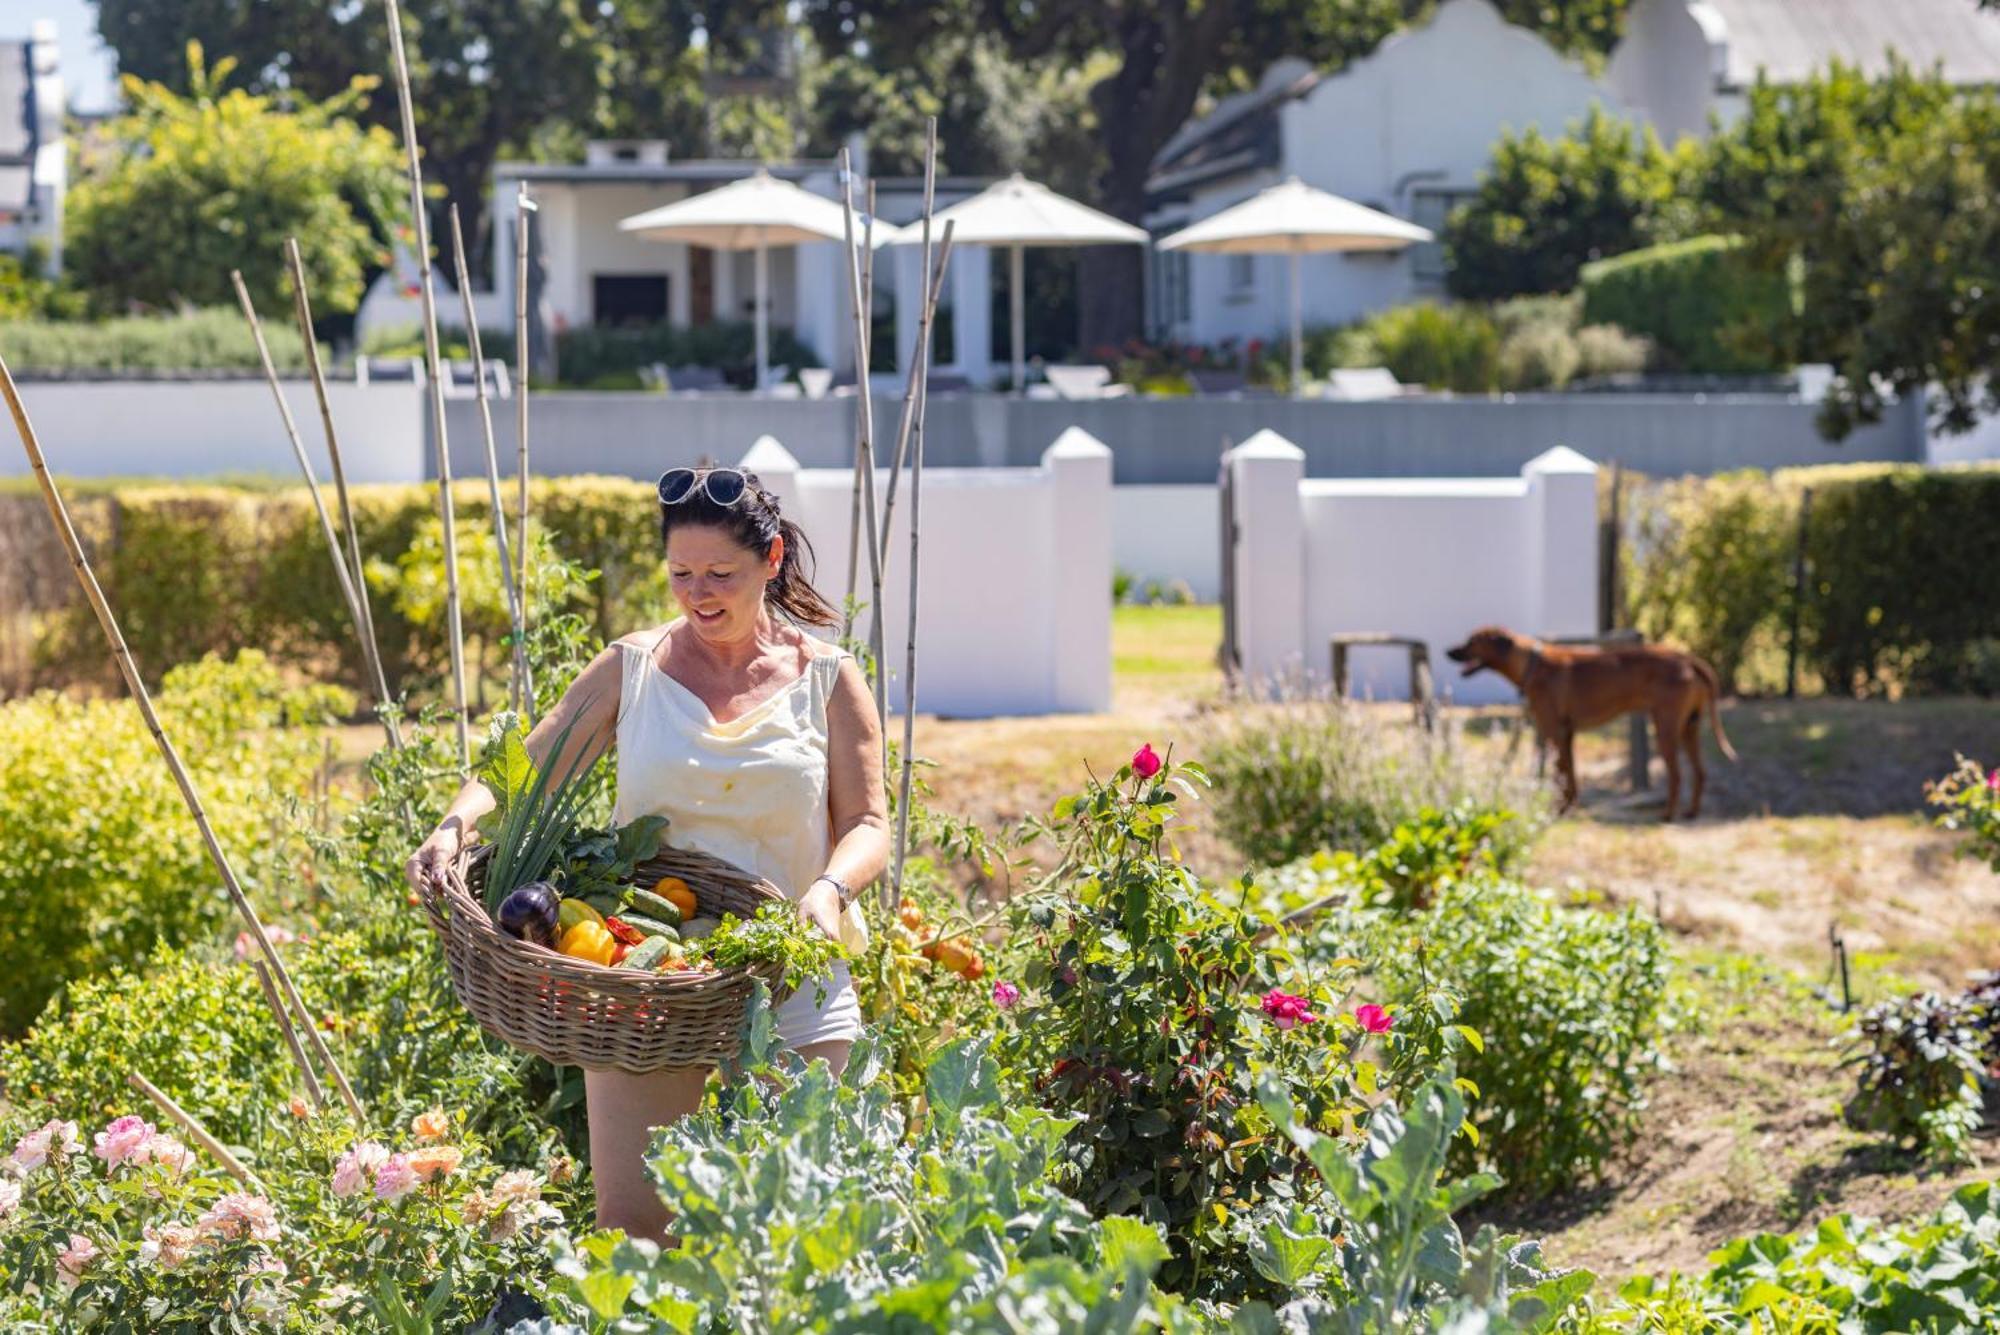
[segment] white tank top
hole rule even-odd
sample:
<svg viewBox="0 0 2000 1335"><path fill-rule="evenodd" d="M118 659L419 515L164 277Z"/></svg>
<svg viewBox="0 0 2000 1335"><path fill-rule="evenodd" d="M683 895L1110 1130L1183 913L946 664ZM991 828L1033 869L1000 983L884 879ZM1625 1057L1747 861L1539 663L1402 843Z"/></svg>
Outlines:
<svg viewBox="0 0 2000 1335"><path fill-rule="evenodd" d="M622 676L616 735L614 822L621 825L650 814L668 817L667 842L720 857L770 881L795 901L825 869L830 850L827 705L846 652L817 647L805 673L739 718L719 723L699 696L656 665L657 637L641 643L619 642ZM856 956L867 947L867 933L858 902L849 906L842 922L842 944Z"/></svg>

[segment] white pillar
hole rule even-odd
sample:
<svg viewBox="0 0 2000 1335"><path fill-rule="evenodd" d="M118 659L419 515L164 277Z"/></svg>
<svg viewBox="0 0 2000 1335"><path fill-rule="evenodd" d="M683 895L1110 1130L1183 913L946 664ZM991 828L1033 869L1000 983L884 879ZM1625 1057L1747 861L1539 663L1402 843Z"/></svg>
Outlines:
<svg viewBox="0 0 2000 1335"><path fill-rule="evenodd" d="M787 517L803 523L799 487L800 462L778 440L767 434L757 439L739 462L738 466L747 472L756 474L763 489L777 498L781 509Z"/></svg>
<svg viewBox="0 0 2000 1335"><path fill-rule="evenodd" d="M921 319L924 278L922 272L922 246L900 244L884 248L877 256L877 282L887 278L893 287L894 307L894 365L898 375L907 376Z"/></svg>
<svg viewBox="0 0 2000 1335"><path fill-rule="evenodd" d="M955 247L951 258L955 365L973 384L986 385L992 382L991 307L991 249L980 246Z"/></svg>
<svg viewBox="0 0 2000 1335"><path fill-rule="evenodd" d="M795 333L812 348L825 366L839 370L853 363L852 324L849 312L850 289L844 264L844 243L828 242L802 245L794 248L794 289Z"/></svg>
<svg viewBox="0 0 2000 1335"><path fill-rule="evenodd" d="M1569 447L1558 446L1527 462L1521 471L1528 487L1523 519L1528 526L1524 548L1529 557L1534 617L1531 633L1540 637L1596 634L1598 597L1597 466Z"/></svg>
<svg viewBox="0 0 2000 1335"><path fill-rule="evenodd" d="M1048 592L1054 611L1051 695L1058 710L1074 712L1104 712L1112 704L1111 616L1113 502L1111 449L1077 426L1063 432L1041 457L1052 494L1053 586Z"/></svg>
<svg viewBox="0 0 2000 1335"><path fill-rule="evenodd" d="M1234 491L1232 516L1237 535L1232 570L1236 640L1246 686L1255 692L1304 667L1304 617L1307 599L1303 515L1300 492L1305 460L1303 451L1275 432L1265 428L1224 455Z"/></svg>

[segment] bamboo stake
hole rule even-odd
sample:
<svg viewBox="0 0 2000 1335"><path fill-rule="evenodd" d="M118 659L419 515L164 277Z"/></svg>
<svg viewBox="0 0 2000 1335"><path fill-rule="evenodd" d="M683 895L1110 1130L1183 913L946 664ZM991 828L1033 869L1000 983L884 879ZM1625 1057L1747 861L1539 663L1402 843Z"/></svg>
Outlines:
<svg viewBox="0 0 2000 1335"><path fill-rule="evenodd" d="M281 416L286 435L303 476L333 562L337 581L357 631L361 629L363 621L351 572L340 540L335 531L311 462L304 449L300 435L286 399L257 314L240 271L232 270L231 277L243 314L252 332L266 378Z"/></svg>
<svg viewBox="0 0 2000 1335"><path fill-rule="evenodd" d="M927 385L930 350L931 322L949 263L955 223L947 221L936 261L936 274L929 284L921 324L920 346L915 361L919 386L915 419L911 485L909 599L904 689L903 730L900 765L896 850L892 896L884 909L892 909L901 897L908 844L908 830L914 756L914 726L917 698L917 639L920 572L919 554L922 476L924 455L924 411L927 404Z"/></svg>
<svg viewBox="0 0 2000 1335"><path fill-rule="evenodd" d="M521 182L516 199L516 278L515 291L517 462L518 506L517 588L521 591L521 633L525 635L528 616L529 563L529 447L528 443L529 341L527 288L529 277L529 215L538 208ZM523 714L526 727L532 728L535 721L535 700L531 679L524 668Z"/></svg>
<svg viewBox="0 0 2000 1335"><path fill-rule="evenodd" d="M930 317L927 310L920 316L919 335L920 350L914 352L907 381L896 447L892 460L881 525L881 539L886 565L892 518L899 478L903 469L913 424L919 383L928 379L930 340ZM923 296L929 301L928 285L932 258L931 228L934 215L934 192L936 149L936 122L934 117L928 122L922 214L922 270L927 286Z"/></svg>
<svg viewBox="0 0 2000 1335"><path fill-rule="evenodd" d="M417 255L426 369L429 380L431 415L437 461L446 585L446 609L461 776L470 772L469 716L464 663L464 646L452 482L445 414L435 297L432 283L431 244L425 211L410 81L398 0L385 0L407 162L410 200Z"/></svg>
<svg viewBox="0 0 2000 1335"><path fill-rule="evenodd" d="M863 476L865 532L870 560L871 590L869 651L874 664L873 683L877 717L883 716L885 699L881 643L882 621L880 614L882 576L877 521L873 435L872 396L869 392L865 362L858 362L859 422L856 457ZM852 181L849 154L843 149L840 156L840 176L843 188L844 231L852 311L857 325L857 355L867 348L860 282L860 267L855 250L855 225ZM887 744L885 735L883 744L885 757Z"/></svg>
<svg viewBox="0 0 2000 1335"><path fill-rule="evenodd" d="M199 1145L218 1161L223 1168L242 1185L261 1194L268 1192L263 1183L225 1148L202 1124L143 1076L132 1071L128 1076L128 1083L151 1100Z"/></svg>
<svg viewBox="0 0 2000 1335"><path fill-rule="evenodd" d="M453 204L449 211L455 273L461 296L470 353L472 361L485 450L487 478L504 595L512 628L512 679L510 683L510 703L515 713L522 713L524 692L529 693L524 633L525 617L509 546L507 520L500 488L496 447L485 374L485 365L465 256L458 208Z"/></svg>
<svg viewBox="0 0 2000 1335"><path fill-rule="evenodd" d="M167 764L229 894L263 956L300 1015L306 1015L304 1004L240 883L207 818L202 802L183 763L161 726L150 697L49 472L46 461L5 358L0 355L0 395L5 398L50 515L67 550L75 574L105 634L114 657L148 729ZM358 1122L361 1113L331 1055L315 1030L312 1035L318 1058L346 1092Z"/></svg>
<svg viewBox="0 0 2000 1335"><path fill-rule="evenodd" d="M287 261L293 288L295 312L306 351L308 366L320 414L346 540L356 602L360 618L360 634L365 663L373 680L379 712L390 747L401 748L400 729L386 679L366 586L361 547L317 346L312 330L312 318L302 256L296 237L288 237L286 244Z"/></svg>
<svg viewBox="0 0 2000 1335"><path fill-rule="evenodd" d="M295 1029L279 997L269 971L262 960L252 960L253 968L261 988L278 1019L281 1037L304 1073L308 1093L315 1107L323 1107L325 1102L324 1090L310 1068Z"/></svg>
<svg viewBox="0 0 2000 1335"><path fill-rule="evenodd" d="M875 207L875 186L870 180L866 193L867 206L863 227L863 252L861 257L860 308L856 313L856 349L857 393L864 398L868 393L869 373L872 362L872 322L874 265L873 238ZM844 641L852 635L853 603L856 590L861 532L861 512L863 477L861 452L857 447L852 485L846 587L841 637ZM860 433L860 414L864 409L857 403L857 441Z"/></svg>

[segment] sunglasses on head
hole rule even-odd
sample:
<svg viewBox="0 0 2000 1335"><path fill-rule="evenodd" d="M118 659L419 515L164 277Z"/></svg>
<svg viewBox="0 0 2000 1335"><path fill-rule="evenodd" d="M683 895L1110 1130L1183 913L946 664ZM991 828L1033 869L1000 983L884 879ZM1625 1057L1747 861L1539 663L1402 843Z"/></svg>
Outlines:
<svg viewBox="0 0 2000 1335"><path fill-rule="evenodd" d="M706 497L711 503L724 508L737 504L750 489L749 475L739 468L719 468L698 469L682 467L669 470L661 477L658 486L659 501L664 506L677 505L698 494Z"/></svg>

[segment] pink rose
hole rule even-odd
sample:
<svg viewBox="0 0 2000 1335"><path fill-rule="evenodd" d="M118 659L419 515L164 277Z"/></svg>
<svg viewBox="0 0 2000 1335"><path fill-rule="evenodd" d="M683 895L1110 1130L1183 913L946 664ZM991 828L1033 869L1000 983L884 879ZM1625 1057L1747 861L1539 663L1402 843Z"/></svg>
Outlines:
<svg viewBox="0 0 2000 1335"><path fill-rule="evenodd" d="M59 1282L66 1289L72 1289L81 1283L85 1270L100 1253L96 1245L84 1235L71 1233L67 1245L58 1255L56 1261Z"/></svg>
<svg viewBox="0 0 2000 1335"><path fill-rule="evenodd" d="M2000 767L1997 767L1989 773L1986 784L1990 791L2000 793Z"/></svg>
<svg viewBox="0 0 2000 1335"><path fill-rule="evenodd" d="M1020 995L1019 988L1006 980L996 980L992 990L993 1002L998 1009L1007 1010L1011 1008L1018 1002Z"/></svg>
<svg viewBox="0 0 2000 1335"><path fill-rule="evenodd" d="M126 1115L116 1119L95 1136L93 1153L113 1169L129 1160L143 1162L148 1145L155 1133L155 1128L138 1116Z"/></svg>
<svg viewBox="0 0 2000 1335"><path fill-rule="evenodd" d="M173 1137L155 1132L140 1152L133 1156L133 1163L150 1163L159 1167L170 1177L178 1178L186 1173L193 1165L194 1157L191 1150Z"/></svg>
<svg viewBox="0 0 2000 1335"><path fill-rule="evenodd" d="M1393 1029L1395 1020L1382 1006L1372 1003L1356 1006L1354 1013L1356 1019L1364 1031L1370 1034L1387 1033Z"/></svg>
<svg viewBox="0 0 2000 1335"><path fill-rule="evenodd" d="M388 1202L399 1200L417 1188L421 1180L420 1175L405 1155L399 1153L391 1156L380 1165L375 1176L375 1193L378 1199Z"/></svg>
<svg viewBox="0 0 2000 1335"><path fill-rule="evenodd" d="M1261 1002L1261 1008L1277 1025L1281 1030L1288 1030L1298 1024L1316 1022L1317 1018L1309 1009L1309 1004L1305 998L1274 989L1264 995Z"/></svg>
<svg viewBox="0 0 2000 1335"><path fill-rule="evenodd" d="M18 1208L22 1197L23 1189L20 1183L0 1176L0 1220L4 1220Z"/></svg>
<svg viewBox="0 0 2000 1335"><path fill-rule="evenodd" d="M145 1225L143 1232L143 1239L139 1251L139 1260L145 1265L156 1265L163 1270L170 1270L180 1265L192 1254L200 1239L197 1229L184 1225L168 1224L159 1226Z"/></svg>
<svg viewBox="0 0 2000 1335"><path fill-rule="evenodd" d="M1135 774L1142 780L1149 780L1157 774L1162 767L1161 759L1148 742L1132 755L1130 764Z"/></svg>
<svg viewBox="0 0 2000 1335"><path fill-rule="evenodd" d="M280 1237L274 1207L268 1199L258 1195L237 1192L223 1195L198 1219L196 1227L201 1233L231 1240L247 1237L259 1241L275 1241Z"/></svg>
<svg viewBox="0 0 2000 1335"><path fill-rule="evenodd" d="M368 1182L389 1159L390 1153L386 1147L371 1141L363 1141L346 1151L337 1162L331 1181L331 1189L337 1197L345 1198L354 1195Z"/></svg>
<svg viewBox="0 0 2000 1335"><path fill-rule="evenodd" d="M73 1121L51 1120L39 1128L24 1135L12 1151L10 1160L17 1173L25 1174L40 1168L52 1158L60 1161L81 1151L82 1146L78 1134L78 1124Z"/></svg>

